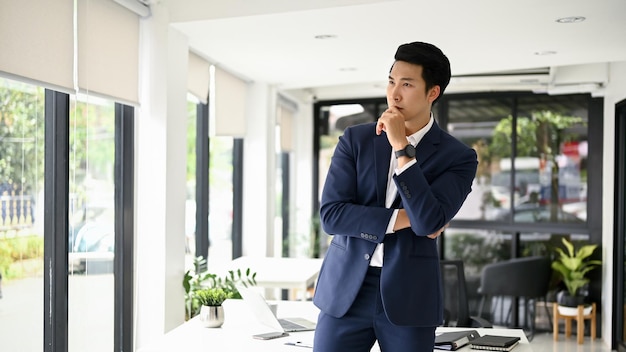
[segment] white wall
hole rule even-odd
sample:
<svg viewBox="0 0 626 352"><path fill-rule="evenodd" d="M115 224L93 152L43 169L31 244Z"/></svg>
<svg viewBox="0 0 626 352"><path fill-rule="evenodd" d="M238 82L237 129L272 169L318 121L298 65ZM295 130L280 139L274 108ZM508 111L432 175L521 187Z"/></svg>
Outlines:
<svg viewBox="0 0 626 352"><path fill-rule="evenodd" d="M614 250L613 225L615 181L614 179L615 143L615 105L626 98L626 62L610 63L609 72L609 83L606 89L604 99L603 158L603 188L602 192L603 198L602 210L603 214L602 225L603 230L602 239L602 259L603 263L602 270L602 338L605 344L610 345L613 323L612 317L614 273L613 262Z"/></svg>

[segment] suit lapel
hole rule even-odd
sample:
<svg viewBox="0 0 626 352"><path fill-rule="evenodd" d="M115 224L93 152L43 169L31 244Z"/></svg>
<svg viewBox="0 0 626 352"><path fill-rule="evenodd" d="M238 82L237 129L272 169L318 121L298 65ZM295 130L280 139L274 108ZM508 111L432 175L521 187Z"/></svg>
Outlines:
<svg viewBox="0 0 626 352"><path fill-rule="evenodd" d="M422 139L418 144L416 148L416 159L418 160L418 164L421 165L434 153L437 151L441 136L440 135L442 131L438 126L436 122L434 122L430 130L426 133Z"/></svg>
<svg viewBox="0 0 626 352"><path fill-rule="evenodd" d="M390 161L391 153L391 147L388 142L385 133L373 139L375 153L374 158L376 174L376 191L378 204L385 205L387 185Z"/></svg>

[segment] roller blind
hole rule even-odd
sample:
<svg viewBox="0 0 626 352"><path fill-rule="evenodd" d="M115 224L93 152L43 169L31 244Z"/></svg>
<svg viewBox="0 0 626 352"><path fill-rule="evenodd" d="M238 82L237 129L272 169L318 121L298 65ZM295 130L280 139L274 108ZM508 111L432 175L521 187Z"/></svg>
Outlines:
<svg viewBox="0 0 626 352"><path fill-rule="evenodd" d="M32 80L43 86L58 90L72 92L78 89L82 91L101 95L122 102L134 104L138 103L139 26L140 16L111 0L81 0L76 2L78 8L74 9L74 1L62 0L0 0L0 71L6 76L15 76ZM74 10L76 14L76 28L74 28ZM76 77L74 72L76 66Z"/></svg>
<svg viewBox="0 0 626 352"><path fill-rule="evenodd" d="M77 37L78 59L77 73L79 90L91 93L97 93L127 103L134 104L138 102L139 29L139 15L112 1L94 0L79 0L78 5Z"/></svg>
<svg viewBox="0 0 626 352"><path fill-rule="evenodd" d="M189 52L188 75L188 91L203 103L207 103L210 79L210 63L205 60L193 52Z"/></svg>
<svg viewBox="0 0 626 352"><path fill-rule="evenodd" d="M0 69L6 76L17 76L36 81L40 85L63 91L73 91L73 1L61 0L49 0L45 1L37 0L0 0Z"/></svg>
<svg viewBox="0 0 626 352"><path fill-rule="evenodd" d="M280 124L280 135L281 150L287 152L292 151L293 145L293 114L292 110L281 105L279 105L277 110L278 112L278 120Z"/></svg>
<svg viewBox="0 0 626 352"><path fill-rule="evenodd" d="M216 66L215 71L215 132L216 136L221 136L244 137L246 132L246 120L245 111L247 95L247 85L244 81L221 69Z"/></svg>

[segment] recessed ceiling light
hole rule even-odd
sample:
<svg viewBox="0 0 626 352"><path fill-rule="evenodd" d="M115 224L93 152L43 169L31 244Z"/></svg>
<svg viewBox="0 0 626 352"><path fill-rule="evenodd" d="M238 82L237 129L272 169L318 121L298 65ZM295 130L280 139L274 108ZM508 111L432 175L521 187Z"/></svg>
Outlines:
<svg viewBox="0 0 626 352"><path fill-rule="evenodd" d="M343 67L338 70L344 72L356 71L357 69L354 67Z"/></svg>
<svg viewBox="0 0 626 352"><path fill-rule="evenodd" d="M571 16L569 17L565 17L557 19L556 22L561 23L576 23L583 22L586 18L582 16Z"/></svg>
<svg viewBox="0 0 626 352"><path fill-rule="evenodd" d="M324 34L320 35L317 35L313 38L322 40L327 39L333 39L337 37L337 35L329 34Z"/></svg>
<svg viewBox="0 0 626 352"><path fill-rule="evenodd" d="M558 52L555 51L547 50L543 51L539 51L534 53L535 55L540 56L554 55Z"/></svg>

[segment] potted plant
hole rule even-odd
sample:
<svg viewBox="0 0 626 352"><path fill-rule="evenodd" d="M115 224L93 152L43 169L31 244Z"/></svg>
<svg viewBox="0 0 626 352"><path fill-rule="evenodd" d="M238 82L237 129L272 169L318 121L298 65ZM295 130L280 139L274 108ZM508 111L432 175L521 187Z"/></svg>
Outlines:
<svg viewBox="0 0 626 352"><path fill-rule="evenodd" d="M206 260L201 256L194 258L194 266L195 270L188 270L183 277L182 284L185 291L185 315L186 321L200 313L201 305L197 295L199 291L209 288L220 288L228 294L229 298L240 299L241 297L236 287L239 284L246 287L256 285L256 272L252 272L250 268L243 270L239 269L230 271L225 275L221 277L213 273L199 269L206 267Z"/></svg>
<svg viewBox="0 0 626 352"><path fill-rule="evenodd" d="M582 245L577 251L571 242L562 237L562 242L566 250L557 247L556 250L558 256L552 263L552 268L557 272L565 286L566 290L562 291L557 294L557 302L559 306L574 307L585 304L586 290L590 279L586 276L588 272L601 265L601 261L591 259L590 257L598 246L595 244Z"/></svg>
<svg viewBox="0 0 626 352"><path fill-rule="evenodd" d="M219 287L215 287L211 288L206 288L197 291L195 295L201 306L199 316L199 318L205 327L211 327L209 328L220 327L224 322L224 312L222 304L226 299L230 298L230 293Z"/></svg>

